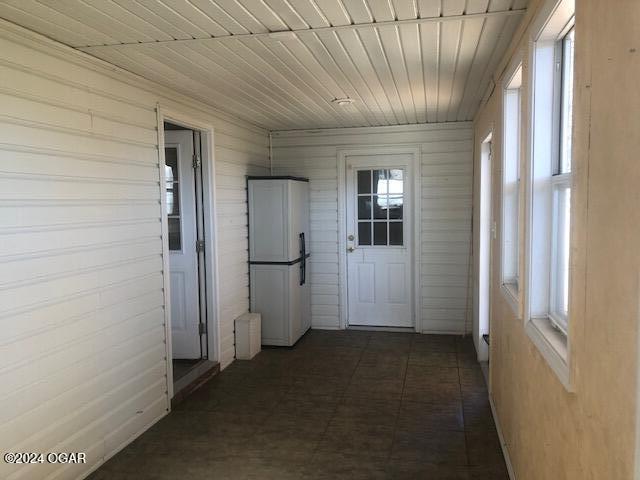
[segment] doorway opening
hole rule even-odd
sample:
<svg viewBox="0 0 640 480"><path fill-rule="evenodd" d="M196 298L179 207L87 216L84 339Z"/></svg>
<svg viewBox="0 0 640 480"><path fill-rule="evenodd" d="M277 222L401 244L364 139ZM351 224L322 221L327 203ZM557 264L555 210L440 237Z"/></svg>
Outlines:
<svg viewBox="0 0 640 480"><path fill-rule="evenodd" d="M491 243L495 233L495 227L492 217L492 177L491 173L492 163L492 133L489 133L480 145L480 201L479 234L479 258L478 263L479 267L478 288L478 317L476 334L474 339L478 355L478 359L482 366L488 366L489 356L490 330L491 304Z"/></svg>
<svg viewBox="0 0 640 480"><path fill-rule="evenodd" d="M206 136L204 132L164 120L164 150L165 212L167 224L169 296L173 396L183 395L199 385L201 379L217 367L211 347L208 313L212 309L207 284L213 277L208 273L207 250L207 219L205 215L205 185L203 165Z"/></svg>

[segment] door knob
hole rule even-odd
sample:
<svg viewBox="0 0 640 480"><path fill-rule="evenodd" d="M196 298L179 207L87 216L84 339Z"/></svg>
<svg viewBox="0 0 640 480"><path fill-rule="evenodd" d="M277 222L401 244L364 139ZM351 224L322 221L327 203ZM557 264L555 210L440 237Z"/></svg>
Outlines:
<svg viewBox="0 0 640 480"><path fill-rule="evenodd" d="M347 249L348 252L351 253L356 249L352 246L349 246Z"/></svg>
<svg viewBox="0 0 640 480"><path fill-rule="evenodd" d="M355 238L353 234L352 234L347 237L349 241L353 241Z"/></svg>

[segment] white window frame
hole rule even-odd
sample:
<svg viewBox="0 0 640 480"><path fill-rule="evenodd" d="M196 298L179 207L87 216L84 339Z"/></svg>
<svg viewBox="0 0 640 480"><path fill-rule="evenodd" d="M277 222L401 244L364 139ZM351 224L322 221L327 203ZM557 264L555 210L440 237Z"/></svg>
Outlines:
<svg viewBox="0 0 640 480"><path fill-rule="evenodd" d="M523 63L521 55L516 55L512 61L504 77L502 122L502 194L501 205L502 209L501 242L501 290L519 319L522 314L520 253L521 255L521 232L520 223L522 208L521 196L522 178L522 92L522 85ZM509 218L507 214L507 198L506 191L508 179L507 174L509 167L508 162L515 162L516 173L515 215ZM512 240L514 244L511 251L507 247L507 228L515 229ZM508 275L506 271L515 271L515 275Z"/></svg>
<svg viewBox="0 0 640 480"><path fill-rule="evenodd" d="M528 79L530 88L528 94L530 118L529 158L526 183L527 199L526 219L527 231L525 248L527 287L524 293L525 302L524 311L525 331L566 389L572 391L572 372L570 366L570 330L567 326L570 312L561 316L558 310L557 275L553 268L557 263L559 250L555 241L543 241L547 239L561 238L557 233L557 192L564 188L571 188L573 181L570 171L565 173L558 170L560 163L562 80L558 53L562 53L562 39L573 27L576 0L547 0L532 23Z"/></svg>

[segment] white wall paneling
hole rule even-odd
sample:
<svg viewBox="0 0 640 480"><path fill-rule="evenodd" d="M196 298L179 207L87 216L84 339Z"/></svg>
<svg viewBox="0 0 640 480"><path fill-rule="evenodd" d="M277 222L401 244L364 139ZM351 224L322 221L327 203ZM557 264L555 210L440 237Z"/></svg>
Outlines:
<svg viewBox="0 0 640 480"><path fill-rule="evenodd" d="M248 310L245 175L268 173L268 132L214 110L188 98L6 22L0 22L0 93L3 107L0 118L0 261L0 445L2 451L86 451L89 465L43 465L15 466L0 462L0 477L10 479L40 478L55 473L56 478L76 478L111 455L166 413L169 405L166 362L161 215L157 104L166 112L215 129L216 193L220 264L219 343L218 358L223 368L234 359L233 320Z"/></svg>
<svg viewBox="0 0 640 480"><path fill-rule="evenodd" d="M379 146L389 151L409 147L419 148L421 169L420 271L420 332L461 332L471 327L469 313L471 307L470 260L472 176L472 130L469 122L430 125L273 132L273 174L306 176L310 179L311 199L311 253L310 273L312 296L312 325L316 328L340 328L340 286L338 218L338 151Z"/></svg>
<svg viewBox="0 0 640 480"><path fill-rule="evenodd" d="M339 0L328 2L300 0L286 2L243 0L193 0L189 2L165 0L61 1L7 0L0 3L0 16L189 95L246 120L272 130L428 123L471 120L526 8L528 0L446 0L381 2L372 0ZM268 34L281 31L295 31L292 40L280 41ZM332 98L350 97L356 101L347 108L331 103Z"/></svg>

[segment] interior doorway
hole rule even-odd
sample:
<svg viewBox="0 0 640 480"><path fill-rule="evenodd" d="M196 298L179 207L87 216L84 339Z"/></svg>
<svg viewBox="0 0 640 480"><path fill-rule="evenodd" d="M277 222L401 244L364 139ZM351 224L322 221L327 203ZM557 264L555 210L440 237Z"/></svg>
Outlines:
<svg viewBox="0 0 640 480"><path fill-rule="evenodd" d="M170 298L171 340L173 388L174 395L183 391L197 380L212 367L208 322L208 311L212 306L208 300L207 289L208 279L206 249L207 242L203 174L203 132L165 120L164 125L164 160L165 197L168 246L168 271Z"/></svg>
<svg viewBox="0 0 640 480"><path fill-rule="evenodd" d="M495 226L492 216L492 132L484 138L480 146L480 183L479 254L478 264L479 268L478 282L478 312L477 329L474 336L479 362L487 364L489 360L489 356L491 305L491 247L492 239L495 235Z"/></svg>

